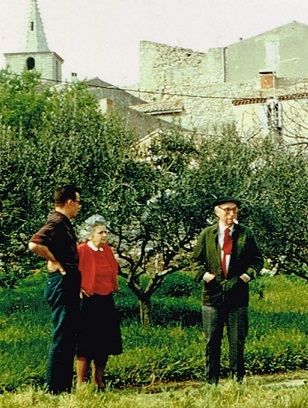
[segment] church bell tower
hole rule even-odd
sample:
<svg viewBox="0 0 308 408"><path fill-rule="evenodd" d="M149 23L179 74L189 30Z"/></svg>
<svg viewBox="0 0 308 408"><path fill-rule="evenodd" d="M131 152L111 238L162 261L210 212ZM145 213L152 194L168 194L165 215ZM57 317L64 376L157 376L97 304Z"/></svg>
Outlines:
<svg viewBox="0 0 308 408"><path fill-rule="evenodd" d="M62 67L63 59L57 54L49 50L39 9L37 0L30 0L30 9L26 32L25 47L24 51L15 53L5 53L6 65L10 72L20 74L25 70L35 70L40 73L43 80L49 80L57 82L61 82L62 78Z"/></svg>

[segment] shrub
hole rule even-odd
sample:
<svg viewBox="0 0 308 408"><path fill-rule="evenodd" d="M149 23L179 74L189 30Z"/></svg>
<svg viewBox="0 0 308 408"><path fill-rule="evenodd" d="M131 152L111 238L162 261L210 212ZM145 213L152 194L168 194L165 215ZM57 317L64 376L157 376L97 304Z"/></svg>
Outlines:
<svg viewBox="0 0 308 408"><path fill-rule="evenodd" d="M179 324L185 326L199 325L201 322L201 304L200 300L193 297L163 297L153 296L151 313L152 315L152 320L153 324L165 326L172 325L177 325Z"/></svg>
<svg viewBox="0 0 308 408"><path fill-rule="evenodd" d="M157 295L169 296L174 297L181 297L185 296L187 297L200 292L200 284L195 282L193 278L188 274L184 272L175 272L165 278L159 289L156 291Z"/></svg>

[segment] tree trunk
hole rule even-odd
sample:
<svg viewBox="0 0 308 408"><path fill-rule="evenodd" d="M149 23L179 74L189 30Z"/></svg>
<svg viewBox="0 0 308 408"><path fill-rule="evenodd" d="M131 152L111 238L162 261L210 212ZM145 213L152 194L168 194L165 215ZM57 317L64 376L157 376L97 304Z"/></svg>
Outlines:
<svg viewBox="0 0 308 408"><path fill-rule="evenodd" d="M150 299L146 299L142 298L144 299L139 299L140 315L141 324L144 326L150 326L151 324L151 304Z"/></svg>

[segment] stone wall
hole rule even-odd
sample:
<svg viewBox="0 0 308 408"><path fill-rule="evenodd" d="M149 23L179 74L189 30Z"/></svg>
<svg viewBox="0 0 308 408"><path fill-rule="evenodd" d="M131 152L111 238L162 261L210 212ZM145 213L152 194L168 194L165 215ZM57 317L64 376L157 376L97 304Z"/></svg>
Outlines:
<svg viewBox="0 0 308 408"><path fill-rule="evenodd" d="M212 49L205 53L197 52L190 49L179 48L157 43L142 41L140 44L140 89L157 91L172 90L176 90L180 88L189 89L193 81L194 87L206 84L218 83L224 81L224 74L223 69L224 65L223 58L224 53L222 48ZM156 96L144 94L144 99L153 100Z"/></svg>
<svg viewBox="0 0 308 408"><path fill-rule="evenodd" d="M257 86L259 78L256 76L255 80L249 83L240 84L232 83L217 83L204 85L196 84L192 81L189 87L185 88L166 88L164 93L152 95L152 97L163 102L169 100L175 103L179 103L183 106L183 110L181 114L177 116L176 123L185 129L192 130L196 130L200 132L212 132L217 127L236 121L236 117L234 114L234 107L231 101L236 98L246 98L254 96L259 97L261 93ZM167 119L164 114L156 116L163 120Z"/></svg>
<svg viewBox="0 0 308 408"><path fill-rule="evenodd" d="M224 72L223 49L214 49L210 50L206 53L197 52L192 50L144 41L140 43L140 83L141 97L148 102L158 101L165 102L170 101L176 103L180 102L184 108L180 118L181 126L187 129L207 129L209 125L211 114L205 116L204 111L211 112L216 115L221 116L221 111L227 108L222 100L205 99L203 96L208 95L213 96L217 91L217 84L222 84L224 79ZM142 93L142 90L151 91L154 93ZM165 115L161 115L160 118L165 120ZM202 97L193 96L198 95Z"/></svg>
<svg viewBox="0 0 308 408"><path fill-rule="evenodd" d="M181 126L187 129L210 133L215 127L232 122L249 123L248 119L251 114L245 107L237 109L232 105L232 99L241 98L251 98L276 96L276 89L270 89L265 94L260 85L259 71L275 71L277 76L275 85L279 90L280 94L287 94L295 91L299 78L301 83L307 83L308 73L307 65L308 55L308 25L294 22L254 37L232 44L227 47L210 49L206 52L197 52L192 50L144 41L140 45L140 97L149 102L171 102L183 104L183 111L180 116ZM260 111L259 105L253 113L259 115ZM142 90L150 92L142 94ZM164 115L159 116L164 120Z"/></svg>

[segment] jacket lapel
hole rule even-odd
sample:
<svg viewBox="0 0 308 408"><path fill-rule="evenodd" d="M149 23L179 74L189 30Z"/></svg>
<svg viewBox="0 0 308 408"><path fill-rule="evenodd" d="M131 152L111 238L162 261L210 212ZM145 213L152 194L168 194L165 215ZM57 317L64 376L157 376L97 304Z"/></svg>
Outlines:
<svg viewBox="0 0 308 408"><path fill-rule="evenodd" d="M218 236L218 224L216 224L213 226L212 233L212 239L211 243L212 249L211 247L209 253L212 254L212 255L215 260L214 264L220 265L221 257L221 249L219 245Z"/></svg>
<svg viewBox="0 0 308 408"><path fill-rule="evenodd" d="M240 228L239 225L234 225L234 229L232 235L232 250L229 267L229 273L232 274L233 270L233 265L236 261L238 258L238 240L240 232Z"/></svg>

